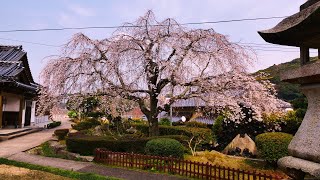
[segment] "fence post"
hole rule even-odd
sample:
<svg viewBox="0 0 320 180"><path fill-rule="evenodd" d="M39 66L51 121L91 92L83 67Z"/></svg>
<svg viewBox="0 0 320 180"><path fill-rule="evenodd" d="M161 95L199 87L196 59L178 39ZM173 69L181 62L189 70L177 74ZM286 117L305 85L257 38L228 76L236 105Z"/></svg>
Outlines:
<svg viewBox="0 0 320 180"><path fill-rule="evenodd" d="M175 174L174 170L173 166L174 168L174 161L171 155L169 157L169 165L170 163L169 171L173 174Z"/></svg>
<svg viewBox="0 0 320 180"><path fill-rule="evenodd" d="M95 161L98 161L99 163L100 159L100 154L99 149L95 149L95 159L94 157Z"/></svg>
<svg viewBox="0 0 320 180"><path fill-rule="evenodd" d="M134 161L134 156L133 152L131 152L130 157L130 167L133 167Z"/></svg>
<svg viewBox="0 0 320 180"><path fill-rule="evenodd" d="M256 171L253 171L253 180L256 180L256 173L257 175Z"/></svg>

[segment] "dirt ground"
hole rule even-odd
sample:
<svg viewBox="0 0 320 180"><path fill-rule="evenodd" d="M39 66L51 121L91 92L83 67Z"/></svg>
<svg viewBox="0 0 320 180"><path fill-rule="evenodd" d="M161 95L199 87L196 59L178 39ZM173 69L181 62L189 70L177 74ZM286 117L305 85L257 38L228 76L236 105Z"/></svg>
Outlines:
<svg viewBox="0 0 320 180"><path fill-rule="evenodd" d="M70 178L63 177L58 175L55 175L50 173L34 170L12 166L4 165L0 165L0 179L11 180L34 180L38 179L48 180L70 180Z"/></svg>

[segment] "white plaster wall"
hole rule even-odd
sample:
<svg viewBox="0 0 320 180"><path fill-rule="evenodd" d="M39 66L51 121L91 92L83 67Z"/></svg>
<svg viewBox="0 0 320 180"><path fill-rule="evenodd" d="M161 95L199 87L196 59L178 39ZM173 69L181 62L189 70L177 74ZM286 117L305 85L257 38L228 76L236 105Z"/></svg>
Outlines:
<svg viewBox="0 0 320 180"><path fill-rule="evenodd" d="M19 112L20 106L20 99L18 97L10 96L5 96L6 100L6 104L3 104L3 111L18 112Z"/></svg>

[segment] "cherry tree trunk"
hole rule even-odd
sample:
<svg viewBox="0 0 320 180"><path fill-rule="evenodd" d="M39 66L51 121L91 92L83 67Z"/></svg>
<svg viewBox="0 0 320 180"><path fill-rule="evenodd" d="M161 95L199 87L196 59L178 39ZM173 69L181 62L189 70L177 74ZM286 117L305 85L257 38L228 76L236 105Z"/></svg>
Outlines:
<svg viewBox="0 0 320 180"><path fill-rule="evenodd" d="M151 118L149 121L149 136L159 136L159 130L158 119L156 118Z"/></svg>

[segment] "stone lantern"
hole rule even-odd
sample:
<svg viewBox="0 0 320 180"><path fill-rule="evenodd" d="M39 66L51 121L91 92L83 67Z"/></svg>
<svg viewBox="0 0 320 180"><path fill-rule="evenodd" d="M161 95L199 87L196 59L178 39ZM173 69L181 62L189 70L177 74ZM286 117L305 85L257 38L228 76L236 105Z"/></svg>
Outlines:
<svg viewBox="0 0 320 180"><path fill-rule="evenodd" d="M300 47L300 56L301 66L295 69L284 72L281 73L281 80L287 82L300 84L300 87L303 93L307 96L308 102L308 108L302 124L289 145L289 156L280 159L278 162L279 167L286 171L288 175L295 179L304 179L305 174L307 173L320 179L320 61L310 62L309 48L318 49L318 60L320 55L320 0L310 0L300 6L300 12L297 13L285 19L273 28L268 30L260 31L259 34L266 42L277 44L291 46Z"/></svg>

